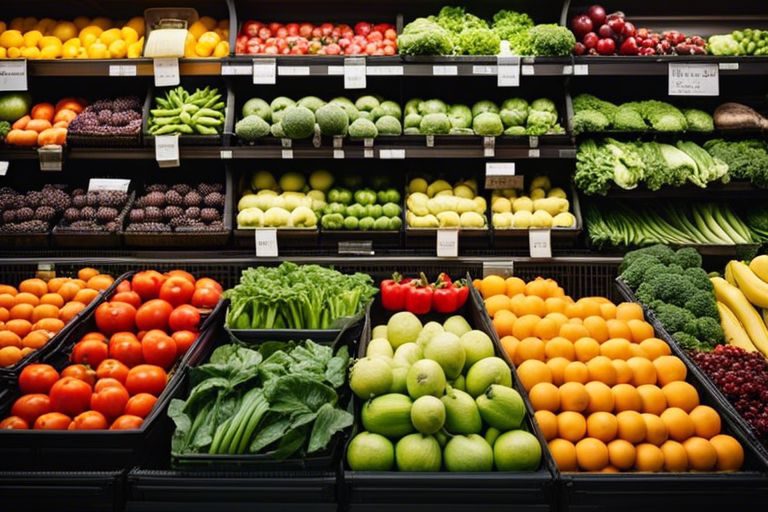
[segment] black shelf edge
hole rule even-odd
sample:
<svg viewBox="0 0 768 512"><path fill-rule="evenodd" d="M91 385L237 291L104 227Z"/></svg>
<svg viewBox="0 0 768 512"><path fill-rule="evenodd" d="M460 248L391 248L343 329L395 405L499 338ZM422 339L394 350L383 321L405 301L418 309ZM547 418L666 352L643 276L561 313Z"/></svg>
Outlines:
<svg viewBox="0 0 768 512"><path fill-rule="evenodd" d="M768 57L737 57L708 55L706 56L649 56L645 57L631 56L596 56L574 57L574 76L667 76L669 63L718 64L719 74L726 76L768 75Z"/></svg>

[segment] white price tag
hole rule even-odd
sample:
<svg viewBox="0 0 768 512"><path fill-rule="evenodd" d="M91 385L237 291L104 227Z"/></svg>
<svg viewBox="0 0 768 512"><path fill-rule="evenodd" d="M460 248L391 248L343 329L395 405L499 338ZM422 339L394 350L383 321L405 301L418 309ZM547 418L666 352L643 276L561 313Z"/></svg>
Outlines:
<svg viewBox="0 0 768 512"><path fill-rule="evenodd" d="M177 167L180 165L179 148L179 135L161 135L155 137L155 156L159 166L162 167Z"/></svg>
<svg viewBox="0 0 768 512"><path fill-rule="evenodd" d="M375 154L374 149L370 148L365 148L364 151L364 158L374 158L375 156Z"/></svg>
<svg viewBox="0 0 768 512"><path fill-rule="evenodd" d="M520 76L521 66L519 57L499 56L498 58L497 87L519 87L520 83Z"/></svg>
<svg viewBox="0 0 768 512"><path fill-rule="evenodd" d="M24 58L23 60L12 60L0 61L0 91L25 91L28 89L27 76L27 62Z"/></svg>
<svg viewBox="0 0 768 512"><path fill-rule="evenodd" d="M506 189L510 188L521 189L523 185L523 176L516 176L515 162L486 162L486 168L485 189Z"/></svg>
<svg viewBox="0 0 768 512"><path fill-rule="evenodd" d="M343 140L344 140L343 136L340 136L336 135L338 136L333 136L333 148L334 148L338 149L343 148Z"/></svg>
<svg viewBox="0 0 768 512"><path fill-rule="evenodd" d="M405 149L379 149L379 155L380 159L405 159Z"/></svg>
<svg viewBox="0 0 768 512"><path fill-rule="evenodd" d="M529 149L528 153L528 157L531 158L539 158L540 156L540 150L538 149Z"/></svg>
<svg viewBox="0 0 768 512"><path fill-rule="evenodd" d="M334 149L333 152L333 158L336 159L345 159L345 153L343 149Z"/></svg>
<svg viewBox="0 0 768 512"><path fill-rule="evenodd" d="M130 179L110 179L94 178L89 180L88 192L95 191L116 191L127 192L130 185Z"/></svg>
<svg viewBox="0 0 768 512"><path fill-rule="evenodd" d="M492 75L497 74L497 67L488 65L474 65L472 69L473 69L473 75Z"/></svg>
<svg viewBox="0 0 768 512"><path fill-rule="evenodd" d="M495 137L491 136L483 136L484 157L495 157Z"/></svg>
<svg viewBox="0 0 768 512"><path fill-rule="evenodd" d="M372 76L403 76L404 72L403 66L369 66L366 70L367 75Z"/></svg>
<svg viewBox="0 0 768 512"><path fill-rule="evenodd" d="M340 66L335 65L331 66L328 66L327 70L327 74L330 76L340 76L344 75L345 70L344 66Z"/></svg>
<svg viewBox="0 0 768 512"><path fill-rule="evenodd" d="M741 68L740 67L738 62L722 62L718 64L720 70L729 71L737 71Z"/></svg>
<svg viewBox="0 0 768 512"><path fill-rule="evenodd" d="M344 85L345 89L362 89L366 88L366 62L365 58L355 57L353 58L346 58L344 61Z"/></svg>
<svg viewBox="0 0 768 512"><path fill-rule="evenodd" d="M551 235L551 229L529 229L529 242L530 258L552 258Z"/></svg>
<svg viewBox="0 0 768 512"><path fill-rule="evenodd" d="M232 150L221 150L220 153L220 158L223 159L231 159L233 158L233 154Z"/></svg>
<svg viewBox="0 0 768 512"><path fill-rule="evenodd" d="M437 257L450 258L458 257L459 239L459 229L438 229L436 239L436 249Z"/></svg>
<svg viewBox="0 0 768 512"><path fill-rule="evenodd" d="M429 147L434 147L435 143L434 135L426 135L426 146Z"/></svg>
<svg viewBox="0 0 768 512"><path fill-rule="evenodd" d="M4 176L6 175L9 168L9 162L7 161L0 161L0 176Z"/></svg>
<svg viewBox="0 0 768 512"><path fill-rule="evenodd" d="M704 63L700 64L692 63L672 63L671 61L668 65L668 94L671 96L719 96L719 69L717 64L711 63Z"/></svg>
<svg viewBox="0 0 768 512"><path fill-rule="evenodd" d="M246 64L222 64L221 69L221 76L247 76L253 74L253 69L252 65Z"/></svg>
<svg viewBox="0 0 768 512"><path fill-rule="evenodd" d="M372 148L374 145L374 139L372 138L367 138L363 139L364 148Z"/></svg>
<svg viewBox="0 0 768 512"><path fill-rule="evenodd" d="M281 154L282 159L293 159L294 157L293 150L291 149L282 149Z"/></svg>
<svg viewBox="0 0 768 512"><path fill-rule="evenodd" d="M45 145L37 149L40 163L40 171L62 171L63 167L63 147L60 145Z"/></svg>
<svg viewBox="0 0 768 512"><path fill-rule="evenodd" d="M310 76L310 66L278 66L277 70L279 76Z"/></svg>
<svg viewBox="0 0 768 512"><path fill-rule="evenodd" d="M255 249L256 257L273 258L278 256L277 230L273 228L268 229L255 229Z"/></svg>
<svg viewBox="0 0 768 512"><path fill-rule="evenodd" d="M433 76L458 76L458 66L454 65L433 65Z"/></svg>
<svg viewBox="0 0 768 512"><path fill-rule="evenodd" d="M253 80L253 84L258 85L272 85L276 84L276 59L254 59L252 64Z"/></svg>
<svg viewBox="0 0 768 512"><path fill-rule="evenodd" d="M525 65L521 66L521 74L524 76L531 76L535 75L535 69L533 65Z"/></svg>
<svg viewBox="0 0 768 512"><path fill-rule="evenodd" d="M589 75L589 68L588 64L575 64L573 67L573 74L576 76L584 76Z"/></svg>
<svg viewBox="0 0 768 512"><path fill-rule="evenodd" d="M114 77L130 77L137 76L137 66L133 65L109 65L109 76Z"/></svg>
<svg viewBox="0 0 768 512"><path fill-rule="evenodd" d="M180 84L179 58L172 57L170 58L158 58L154 59L154 80L155 86L159 87L176 86Z"/></svg>

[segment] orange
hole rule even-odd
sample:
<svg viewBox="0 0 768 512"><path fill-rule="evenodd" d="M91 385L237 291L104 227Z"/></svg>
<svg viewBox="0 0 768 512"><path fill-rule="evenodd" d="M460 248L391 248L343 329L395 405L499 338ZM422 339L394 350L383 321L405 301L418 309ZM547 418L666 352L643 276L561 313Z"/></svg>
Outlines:
<svg viewBox="0 0 768 512"><path fill-rule="evenodd" d="M583 310L583 316L580 317L585 319L591 316L599 316L601 311L600 310L600 302L594 298L581 298L576 303L581 305Z"/></svg>
<svg viewBox="0 0 768 512"><path fill-rule="evenodd" d="M472 283L473 287L479 291L481 290L482 279L473 279Z"/></svg>
<svg viewBox="0 0 768 512"><path fill-rule="evenodd" d="M15 305L15 296L10 294L5 293L7 294L0 294L0 307L4 308L9 309Z"/></svg>
<svg viewBox="0 0 768 512"><path fill-rule="evenodd" d="M609 458L610 464L621 470L625 470L629 469L634 465L636 454L636 450L634 445L622 439L615 439L608 444Z"/></svg>
<svg viewBox="0 0 768 512"><path fill-rule="evenodd" d="M647 360L651 360L650 359L647 354L638 343L632 343L630 346L632 357L639 357Z"/></svg>
<svg viewBox="0 0 768 512"><path fill-rule="evenodd" d="M625 360L620 359L612 360L612 365L616 371L616 384L623 384L632 382L633 375L632 370L629 366Z"/></svg>
<svg viewBox="0 0 768 512"><path fill-rule="evenodd" d="M628 340L631 339L631 331L626 322L626 321L618 319L610 319L606 321L606 325L608 329L609 338L620 338Z"/></svg>
<svg viewBox="0 0 768 512"><path fill-rule="evenodd" d="M9 310L3 307L0 307L0 322L4 322L10 319L10 314Z"/></svg>
<svg viewBox="0 0 768 512"><path fill-rule="evenodd" d="M612 364L612 361L607 357L598 355L587 362L586 365L589 372L589 378L594 381L598 381L607 385L608 386L612 386L616 384L616 370Z"/></svg>
<svg viewBox="0 0 768 512"><path fill-rule="evenodd" d="M529 392L529 398L535 411L546 411L557 412L560 407L560 393L558 387L551 383L541 382L532 387Z"/></svg>
<svg viewBox="0 0 768 512"><path fill-rule="evenodd" d="M59 308L61 308L65 303L62 297L56 293L45 293L40 299L40 304L48 304L53 305Z"/></svg>
<svg viewBox="0 0 768 512"><path fill-rule="evenodd" d="M70 280L62 285L58 290L57 293L59 293L66 302L73 300L76 294L82 288L74 280Z"/></svg>
<svg viewBox="0 0 768 512"><path fill-rule="evenodd" d="M535 412L534 417L546 441L549 441L557 437L557 417L553 412L546 410L540 410Z"/></svg>
<svg viewBox="0 0 768 512"><path fill-rule="evenodd" d="M560 471L574 471L578 470L576 449L573 443L565 439L558 438L552 440L548 443L548 447Z"/></svg>
<svg viewBox="0 0 768 512"><path fill-rule="evenodd" d="M511 336L514 324L517 319L516 315L510 311L506 310L501 310L496 312L494 317L492 323L499 337Z"/></svg>
<svg viewBox="0 0 768 512"><path fill-rule="evenodd" d="M717 435L708 440L717 453L717 462L716 467L718 471L736 471L740 469L743 464L744 458L744 452L742 447L738 441L729 435Z"/></svg>
<svg viewBox="0 0 768 512"><path fill-rule="evenodd" d="M588 337L579 338L574 344L574 348L576 353L576 358L580 361L585 363L589 361L600 354L600 344L595 339Z"/></svg>
<svg viewBox="0 0 768 512"><path fill-rule="evenodd" d="M612 338L600 345L600 354L609 358L610 359L616 359L627 360L632 357L631 344L627 339L621 338Z"/></svg>
<svg viewBox="0 0 768 512"><path fill-rule="evenodd" d="M85 267L80 269L77 274L77 278L86 281L100 274L100 273L97 269L89 267Z"/></svg>
<svg viewBox="0 0 768 512"><path fill-rule="evenodd" d="M90 304L98 295L99 293L96 289L85 288L78 291L73 298L72 301L79 302L86 305Z"/></svg>
<svg viewBox="0 0 768 512"><path fill-rule="evenodd" d="M614 397L611 388L602 382L593 381L585 384L585 389L589 396L589 402L587 408L587 412L593 413L596 412L611 412L614 408Z"/></svg>
<svg viewBox="0 0 768 512"><path fill-rule="evenodd" d="M17 335L22 338L28 334L32 330L31 328L32 326L30 322L24 319L15 319L7 321L5 325L5 329L9 330Z"/></svg>
<svg viewBox="0 0 768 512"><path fill-rule="evenodd" d="M687 374L687 370L685 365L678 357L670 355L663 355L653 359L653 365L655 366L659 384L662 386L675 381L685 381Z"/></svg>
<svg viewBox="0 0 768 512"><path fill-rule="evenodd" d="M525 338L533 336L533 332L535 327L541 319L539 316L531 314L525 314L518 317L512 328L512 335L521 340Z"/></svg>
<svg viewBox="0 0 768 512"><path fill-rule="evenodd" d="M2 330L0 333L0 347L21 347L22 345L20 336L14 332L9 330Z"/></svg>
<svg viewBox="0 0 768 512"><path fill-rule="evenodd" d="M632 340L636 343L640 343L646 339L654 337L654 330L651 324L643 320L629 319L627 323L632 335Z"/></svg>
<svg viewBox="0 0 768 512"><path fill-rule="evenodd" d="M646 358L638 357L633 357L627 360L627 363L632 370L633 374L632 385L639 386L646 384L655 384L657 379L656 374L656 370L652 362Z"/></svg>
<svg viewBox="0 0 768 512"><path fill-rule="evenodd" d="M575 352L573 343L565 338L557 336L546 342L545 347L545 355L547 360L558 357L561 357L571 361L575 359Z"/></svg>
<svg viewBox="0 0 768 512"><path fill-rule="evenodd" d="M56 306L48 304L42 304L35 307L32 314L31 322L35 323L42 319L47 318L54 318L58 319L59 313L59 308Z"/></svg>
<svg viewBox="0 0 768 512"><path fill-rule="evenodd" d="M559 335L573 342L575 342L580 339L589 336L589 331L582 325L568 322L570 323L563 324L560 329Z"/></svg>
<svg viewBox="0 0 768 512"><path fill-rule="evenodd" d="M59 318L66 323L70 321L81 311L87 306L79 302L68 302L61 308L59 314Z"/></svg>
<svg viewBox="0 0 768 512"><path fill-rule="evenodd" d="M510 297L514 296L518 294L523 294L525 290L526 285L524 281L518 277L508 277L505 282L506 295Z"/></svg>
<svg viewBox="0 0 768 512"><path fill-rule="evenodd" d="M538 360L528 360L519 365L516 369L519 379L527 391L529 391L537 384L541 382L552 382L552 376L551 371L547 365L543 362Z"/></svg>
<svg viewBox="0 0 768 512"><path fill-rule="evenodd" d="M646 384L636 388L641 398L642 404L642 411L649 414L660 415L667 407L666 397L660 388L654 385Z"/></svg>
<svg viewBox="0 0 768 512"><path fill-rule="evenodd" d="M23 357L22 351L17 347L11 346L7 346L0 349L0 367L6 367L11 366L17 363Z"/></svg>
<svg viewBox="0 0 768 512"><path fill-rule="evenodd" d="M514 361L517 345L519 344L519 340L518 340L512 336L505 336L500 339L501 344L510 360Z"/></svg>
<svg viewBox="0 0 768 512"><path fill-rule="evenodd" d="M532 360L545 361L545 345L543 341L536 337L528 337L521 339L516 351L516 357L523 361Z"/></svg>
<svg viewBox="0 0 768 512"><path fill-rule="evenodd" d="M682 381L675 381L663 386L662 390L670 407L678 407L682 409L686 412L692 411L695 407L699 405L699 398L697 390L689 383Z"/></svg>
<svg viewBox="0 0 768 512"><path fill-rule="evenodd" d="M577 317L569 318L569 319L567 323L576 325L583 326L583 319Z"/></svg>
<svg viewBox="0 0 768 512"><path fill-rule="evenodd" d="M629 411L638 411L642 410L642 400L640 395L635 387L628 384L618 384L612 387L612 390L614 398L614 409L616 412Z"/></svg>
<svg viewBox="0 0 768 512"><path fill-rule="evenodd" d="M2 284L0 284L0 294L9 294L13 296L15 296L18 292L18 290L14 287L10 285Z"/></svg>
<svg viewBox="0 0 768 512"><path fill-rule="evenodd" d="M560 313L564 313L567 305L566 301L561 298L557 297L550 297L545 300L545 305L549 314L555 312Z"/></svg>
<svg viewBox="0 0 768 512"><path fill-rule="evenodd" d="M21 358L23 358L32 353L36 350L34 349L29 347L25 347L21 349Z"/></svg>
<svg viewBox="0 0 768 512"><path fill-rule="evenodd" d="M668 431L666 426L659 416L647 413L641 414L646 427L646 442L659 446L663 444L668 438Z"/></svg>
<svg viewBox="0 0 768 512"><path fill-rule="evenodd" d="M576 444L576 454L578 466L583 470L588 471L597 471L601 470L609 464L609 455L607 446L600 440L592 438L584 438Z"/></svg>
<svg viewBox="0 0 768 512"><path fill-rule="evenodd" d="M44 330L40 329L38 330L33 330L22 339L22 345L25 347L29 347L34 349L38 349L45 345L54 335Z"/></svg>
<svg viewBox="0 0 768 512"><path fill-rule="evenodd" d="M523 310L523 303L525 298L525 294L518 294L510 297L510 306L513 313L518 316L522 316L526 314Z"/></svg>
<svg viewBox="0 0 768 512"><path fill-rule="evenodd" d="M558 323L554 320L550 318L543 318L535 325L533 335L544 340L549 340L556 337L559 332L559 327Z"/></svg>
<svg viewBox="0 0 768 512"><path fill-rule="evenodd" d="M565 382L564 377L565 370L570 362L568 359L561 357L556 357L548 360L546 364L550 369L552 377L552 383L558 386Z"/></svg>
<svg viewBox="0 0 768 512"><path fill-rule="evenodd" d="M613 440L616 436L618 429L618 422L615 416L608 412L596 412L589 415L587 419L587 435L607 443Z"/></svg>
<svg viewBox="0 0 768 512"><path fill-rule="evenodd" d="M53 278L48 281L47 285L49 293L56 293L62 285L70 280L70 278L60 277L56 277L58 278Z"/></svg>
<svg viewBox="0 0 768 512"><path fill-rule="evenodd" d="M79 287L78 288L82 289L86 287L86 282L80 279L71 279L70 282L75 284Z"/></svg>
<svg viewBox="0 0 768 512"><path fill-rule="evenodd" d="M636 446L636 454L635 467L638 471L653 472L657 472L662 470L664 466L664 456L662 450L655 445L648 443L643 443Z"/></svg>
<svg viewBox="0 0 768 512"><path fill-rule="evenodd" d="M79 273L78 275L79 279L86 281L86 287L92 289L100 291L106 290L108 288L113 284L114 280L111 275L103 274L98 274L86 279L82 278Z"/></svg>
<svg viewBox="0 0 768 512"><path fill-rule="evenodd" d="M41 297L43 295L48 292L48 287L46 282L41 279L37 278L33 278L22 281L19 285L19 291L32 294L37 297Z"/></svg>
<svg viewBox="0 0 768 512"><path fill-rule="evenodd" d="M644 350L649 359L654 360L661 356L669 355L671 354L671 350L667 343L660 339L656 338L647 338L640 343L640 347Z"/></svg>
<svg viewBox="0 0 768 512"><path fill-rule="evenodd" d="M558 334L561 327L568 322L569 318L562 313L553 312L555 313L549 313L544 317L554 320L558 327Z"/></svg>
<svg viewBox="0 0 768 512"><path fill-rule="evenodd" d="M575 361L570 363L565 367L563 375L564 382L575 382L585 384L589 379L589 375L588 370L585 364L579 361Z"/></svg>
<svg viewBox="0 0 768 512"><path fill-rule="evenodd" d="M600 305L600 312L601 310L600 316L606 320L612 319L616 318L617 307L615 304L608 302L610 303L604 303Z"/></svg>
<svg viewBox="0 0 768 512"><path fill-rule="evenodd" d="M27 292L19 292L15 297L15 305L24 304L28 304L33 306L37 306L40 302L40 300L38 296L34 294Z"/></svg>
<svg viewBox="0 0 768 512"><path fill-rule="evenodd" d="M568 303L563 313L570 318L582 318L586 317L583 303Z"/></svg>
<svg viewBox="0 0 768 512"><path fill-rule="evenodd" d="M644 314L641 305L636 303L628 302L624 302L617 305L616 318L619 320L628 321L633 319L638 320L644 320Z"/></svg>
<svg viewBox="0 0 768 512"><path fill-rule="evenodd" d="M65 325L63 321L57 318L44 318L35 323L32 327L33 330L39 329L43 329L52 332L56 333L62 329Z"/></svg>
<svg viewBox="0 0 768 512"><path fill-rule="evenodd" d="M543 277L538 277L533 280L529 282L525 285L525 294L531 296L537 296L543 299L548 296L548 289L547 282Z"/></svg>
<svg viewBox="0 0 768 512"><path fill-rule="evenodd" d="M688 470L688 459L686 450L681 443L671 440L667 440L660 448L664 456L664 469L668 472L684 472Z"/></svg>
<svg viewBox="0 0 768 512"><path fill-rule="evenodd" d="M605 320L601 316L593 315L584 319L583 326L590 332L589 336L594 339L599 343L605 342L609 338L607 324Z"/></svg>
<svg viewBox="0 0 768 512"><path fill-rule="evenodd" d="M667 427L670 439L680 442L684 441L695 434L695 425L687 413L683 410L677 407L669 407L659 416Z"/></svg>
<svg viewBox="0 0 768 512"><path fill-rule="evenodd" d="M700 405L691 410L689 415L694 424L695 431L695 435L707 439L709 439L719 434L721 430L721 420L719 414L711 407L704 405Z"/></svg>
<svg viewBox="0 0 768 512"><path fill-rule="evenodd" d="M508 310L511 308L510 301L509 297L503 294L495 295L485 299L484 303L490 317L493 318L498 311L503 310Z"/></svg>
<svg viewBox="0 0 768 512"><path fill-rule="evenodd" d="M589 404L589 396L583 383L575 382L567 382L559 387L560 395L560 408L564 411L573 411L580 412L585 410Z"/></svg>
<svg viewBox="0 0 768 512"><path fill-rule="evenodd" d="M544 300L538 296L533 295L524 297L519 307L522 308L523 314L532 314L537 315L541 317L545 316L548 312Z"/></svg>
<svg viewBox="0 0 768 512"><path fill-rule="evenodd" d="M558 433L559 437L572 442L576 442L583 438L586 432L587 427L585 418L579 413L571 411L565 411L557 415Z"/></svg>
<svg viewBox="0 0 768 512"><path fill-rule="evenodd" d="M506 294L506 284L503 277L495 275L489 275L482 279L480 291L484 299L486 299L495 295Z"/></svg>
<svg viewBox="0 0 768 512"><path fill-rule="evenodd" d="M634 444L642 442L645 438L647 432L645 422L641 414L635 411L620 411L616 416L618 424L618 437Z"/></svg>
<svg viewBox="0 0 768 512"><path fill-rule="evenodd" d="M686 440L682 443L687 455L689 465L692 470L707 471L714 469L717 463L717 452L710 442L703 438L694 436Z"/></svg>

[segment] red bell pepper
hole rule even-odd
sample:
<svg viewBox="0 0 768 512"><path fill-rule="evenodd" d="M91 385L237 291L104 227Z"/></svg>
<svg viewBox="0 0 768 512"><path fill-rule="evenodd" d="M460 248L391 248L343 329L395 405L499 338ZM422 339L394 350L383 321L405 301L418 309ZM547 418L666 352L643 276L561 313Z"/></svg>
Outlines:
<svg viewBox="0 0 768 512"><path fill-rule="evenodd" d="M469 289L462 280L451 282L450 278L445 274L440 274L435 284L435 290L433 296L433 310L440 313L454 313L464 305L469 295Z"/></svg>
<svg viewBox="0 0 768 512"><path fill-rule="evenodd" d="M405 309L414 314L426 314L430 312L432 308L434 290L432 286L428 281L424 273L421 272L420 279L411 281L408 285L408 290L405 297Z"/></svg>
<svg viewBox="0 0 768 512"><path fill-rule="evenodd" d="M454 287L457 287L458 290L457 305L456 311L465 305L470 293L470 289L469 285L464 278L453 283Z"/></svg>
<svg viewBox="0 0 768 512"><path fill-rule="evenodd" d="M406 298L409 288L409 284L412 280L409 278L404 278L396 272L392 275L392 279L383 280L380 285L382 304L385 310L394 311L403 311L406 307Z"/></svg>

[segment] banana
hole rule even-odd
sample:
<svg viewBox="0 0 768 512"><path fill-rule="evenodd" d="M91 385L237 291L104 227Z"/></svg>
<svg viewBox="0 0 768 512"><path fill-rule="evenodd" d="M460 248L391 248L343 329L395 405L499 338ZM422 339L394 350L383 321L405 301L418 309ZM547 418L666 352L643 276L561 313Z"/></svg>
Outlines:
<svg viewBox="0 0 768 512"><path fill-rule="evenodd" d="M751 341L748 335L736 316L726 305L718 301L717 306L720 316L720 321L727 343L741 348L748 352L753 352L758 350ZM763 314L765 315L765 309Z"/></svg>
<svg viewBox="0 0 768 512"><path fill-rule="evenodd" d="M724 277L726 281L730 284L734 286L737 286L731 267L731 265L732 261L729 261L725 268Z"/></svg>
<svg viewBox="0 0 768 512"><path fill-rule="evenodd" d="M768 308L768 283L763 281L744 263L740 261L734 260L729 263L733 277L739 288L753 305L763 308Z"/></svg>
<svg viewBox="0 0 768 512"><path fill-rule="evenodd" d="M740 289L732 285L722 278L714 277L710 279L713 285L715 294L717 301L721 302L730 309L741 323L755 347L764 355L768 355L768 329L760 315L750 303Z"/></svg>
<svg viewBox="0 0 768 512"><path fill-rule="evenodd" d="M761 255L756 257L750 262L749 267L752 271L756 275L764 282L768 282L768 255Z"/></svg>

